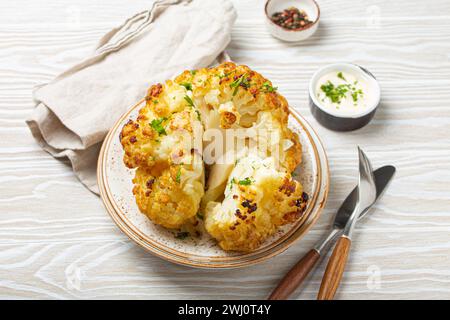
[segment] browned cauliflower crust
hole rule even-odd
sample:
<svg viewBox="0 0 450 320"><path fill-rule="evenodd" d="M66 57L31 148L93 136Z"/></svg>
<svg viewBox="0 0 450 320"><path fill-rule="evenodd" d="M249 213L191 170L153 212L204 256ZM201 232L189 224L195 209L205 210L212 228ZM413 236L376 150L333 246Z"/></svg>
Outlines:
<svg viewBox="0 0 450 320"><path fill-rule="evenodd" d="M192 221L200 207L204 212L206 229L219 243L226 250L250 251L256 248L281 225L292 221L302 214L299 205L302 198L302 186L291 179L290 174L300 163L302 151L298 136L287 127L289 113L288 104L285 98L279 94L270 81L248 67L228 62L213 68L184 72L173 80L154 85L147 91L146 104L139 112L138 117L124 125L120 137L124 152L124 163L129 168L136 168L133 191L139 209L154 222L168 228L180 228ZM209 129L218 129L222 132L232 129L240 129L257 132L255 136L261 138L259 129L270 134L270 143L258 146L253 157L239 155L241 164L208 164L205 168L200 150L208 144L203 139L203 132ZM250 160L271 168L248 173L252 183L248 185L236 185L231 189L238 198L230 198L229 179L245 179L239 173ZM241 204L247 200L257 204L258 209L245 215L246 222L240 223L240 217L235 214L238 208L242 212L249 211ZM286 184L290 186L288 195L283 188ZM205 184L205 171L209 177ZM258 197L259 189L264 198ZM230 150L237 156L238 150Z"/></svg>
<svg viewBox="0 0 450 320"><path fill-rule="evenodd" d="M191 84L193 89L193 99L195 104L202 113L202 119L208 129L210 124L214 127L226 128L251 127L256 120L259 111L270 111L274 117L283 125L287 125L288 117L289 113L287 101L284 97L277 93L271 82L258 73L243 65L238 66L230 62L222 64L217 67L208 69L201 69L194 72L190 71L185 71L179 76L175 78L175 82L182 84Z"/></svg>
<svg viewBox="0 0 450 320"><path fill-rule="evenodd" d="M154 222L168 228L179 228L194 218L198 210L200 201L204 193L204 169L202 160L195 142L196 137L201 142L201 136L203 131L198 112L192 105L191 100L192 94L186 88L168 80L165 85L158 84L151 87L146 98L146 106L140 110L136 121L131 120L123 127L120 139L125 152L124 162L128 168L138 168L133 182L135 186L133 190L139 209Z"/></svg>
<svg viewBox="0 0 450 320"><path fill-rule="evenodd" d="M225 193L225 198L223 202L209 202L205 211L205 227L210 234L219 241L219 245L225 250L244 251L251 251L259 247L266 238L274 233L279 226L292 222L302 216L306 207L307 196L299 182L293 180L290 174L276 170L274 161L271 157L263 159L256 156L249 156L238 160L239 161L230 175Z"/></svg>
<svg viewBox="0 0 450 320"><path fill-rule="evenodd" d="M159 162L170 162L177 158L185 156L185 150L180 150L183 148L175 148L179 144L186 145L193 144L192 137L200 135L199 139L201 140L202 129L198 111L189 105L191 93L186 90L186 88L170 81L167 81L164 87L159 84L151 87L146 98L146 106L140 110L136 121L131 120L123 127L120 138L125 152L124 162L128 168L135 168L141 166L151 167Z"/></svg>
<svg viewBox="0 0 450 320"><path fill-rule="evenodd" d="M203 173L203 167L201 162L196 159L193 165L173 165L167 168L154 166L150 169L145 167L139 167L136 171L135 177L133 180L134 186L133 190L139 209L144 213L155 223L168 228L179 228L195 216L198 210L204 186L200 178Z"/></svg>

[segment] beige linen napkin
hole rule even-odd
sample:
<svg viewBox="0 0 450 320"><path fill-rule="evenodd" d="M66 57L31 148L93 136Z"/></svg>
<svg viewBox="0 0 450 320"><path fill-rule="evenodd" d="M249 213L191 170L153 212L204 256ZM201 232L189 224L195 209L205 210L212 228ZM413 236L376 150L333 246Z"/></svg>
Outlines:
<svg viewBox="0 0 450 320"><path fill-rule="evenodd" d="M69 158L75 173L84 185L97 194L96 165L101 143L108 131L119 117L145 95L147 89L151 84L169 79L184 70L210 66L229 43L231 28L236 18L236 12L229 0L164 0L155 2L151 10L145 11L130 18L121 26L110 31L104 35L92 55L55 78L49 83L36 88L33 95L37 105L27 123L33 135L42 148L57 158Z"/></svg>

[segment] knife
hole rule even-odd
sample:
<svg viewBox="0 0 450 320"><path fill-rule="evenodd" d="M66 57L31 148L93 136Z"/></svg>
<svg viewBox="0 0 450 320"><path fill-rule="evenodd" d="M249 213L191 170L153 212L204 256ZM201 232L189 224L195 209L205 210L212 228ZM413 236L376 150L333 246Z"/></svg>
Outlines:
<svg viewBox="0 0 450 320"><path fill-rule="evenodd" d="M367 212L375 202L377 198L376 186L371 163L363 151L358 146L359 162L359 176L357 198L356 206L348 218L344 225L343 231L338 240L326 267L317 298L319 300L332 300L340 284L349 254L350 250L353 231L359 217Z"/></svg>
<svg viewBox="0 0 450 320"><path fill-rule="evenodd" d="M316 264L322 254L327 251L331 244L342 234L345 224L348 220L356 205L358 197L358 187L355 187L351 193L347 197L337 212L333 225L333 229L323 238L288 272L271 294L268 299L271 300L280 300L287 299L303 281ZM374 176L376 188L376 201L381 197L395 173L395 167L388 165L380 168L374 171ZM361 219L371 210L367 210L360 215L358 219Z"/></svg>

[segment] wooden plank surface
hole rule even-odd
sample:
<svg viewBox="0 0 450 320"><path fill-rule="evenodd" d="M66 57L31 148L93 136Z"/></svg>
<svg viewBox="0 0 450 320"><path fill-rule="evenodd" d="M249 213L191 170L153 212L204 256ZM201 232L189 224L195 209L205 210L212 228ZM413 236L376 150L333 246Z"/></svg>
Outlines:
<svg viewBox="0 0 450 320"><path fill-rule="evenodd" d="M326 230L336 209L356 181L356 145L362 146L376 167L389 163L398 167L398 173L389 190L369 218L357 226L349 262L337 298L350 299L370 298L375 299L450 299L450 2L446 0L361 1L339 0L319 1L323 16L318 32L310 39L299 45L283 43L271 37L265 30L262 0L234 1L239 15L228 51L235 61L248 65L269 77L292 104L311 122L321 137L328 153L331 171L331 190L326 210L312 231L282 255L260 265L239 270L199 270L173 265L144 252L119 231L110 219L98 198L80 184L67 164L54 159L37 147L23 121L33 108L31 93L33 86L51 79L90 51L104 32L134 13L150 7L149 1L76 1L20 1L0 1L0 298L125 298L250 299L266 297L280 278L314 243ZM382 105L371 124L362 130L350 133L335 133L323 128L312 118L307 105L307 86L312 73L320 66L337 61L350 61L367 67L376 75L382 85ZM315 298L325 266L324 262L292 298L303 299Z"/></svg>

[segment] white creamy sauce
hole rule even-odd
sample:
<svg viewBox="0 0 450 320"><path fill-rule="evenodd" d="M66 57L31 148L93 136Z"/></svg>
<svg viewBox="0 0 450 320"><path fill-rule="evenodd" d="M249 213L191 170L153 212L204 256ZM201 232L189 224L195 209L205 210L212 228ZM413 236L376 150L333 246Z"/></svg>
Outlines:
<svg viewBox="0 0 450 320"><path fill-rule="evenodd" d="M331 110L345 116L351 116L363 113L371 106L370 103L374 101L371 95L370 85L364 77L348 71L335 70L323 75L317 82L315 90L316 98L323 108L325 110Z"/></svg>

